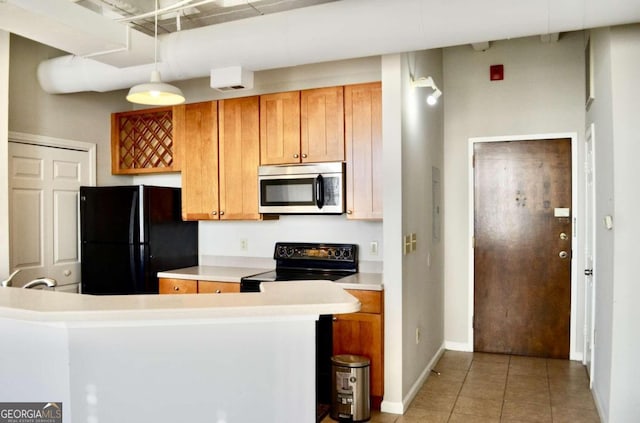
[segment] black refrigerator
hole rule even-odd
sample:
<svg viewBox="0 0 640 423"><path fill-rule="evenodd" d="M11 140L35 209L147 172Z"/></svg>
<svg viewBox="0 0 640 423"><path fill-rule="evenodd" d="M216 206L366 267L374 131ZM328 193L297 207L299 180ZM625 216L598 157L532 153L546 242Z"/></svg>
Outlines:
<svg viewBox="0 0 640 423"><path fill-rule="evenodd" d="M118 294L147 294L158 293L158 283L157 272L198 264L198 222L184 222L181 218L181 189L177 188L137 185L135 186L80 187L81 276L81 293L86 294L111 295Z"/></svg>

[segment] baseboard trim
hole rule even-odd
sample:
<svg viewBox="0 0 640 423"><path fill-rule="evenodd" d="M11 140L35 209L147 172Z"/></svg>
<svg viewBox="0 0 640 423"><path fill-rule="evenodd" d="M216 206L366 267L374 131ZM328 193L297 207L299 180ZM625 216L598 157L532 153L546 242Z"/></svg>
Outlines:
<svg viewBox="0 0 640 423"><path fill-rule="evenodd" d="M570 352L570 357L569 359L573 361L578 361L583 362L583 360L584 356L582 352L572 352L571 354Z"/></svg>
<svg viewBox="0 0 640 423"><path fill-rule="evenodd" d="M381 411L387 413L398 414L402 415L409 407L409 406L423 385L430 375L432 369L433 369L445 350L444 342L437 352L427 365L402 401L403 402L397 402L383 401L381 405Z"/></svg>
<svg viewBox="0 0 640 423"><path fill-rule="evenodd" d="M444 346L445 349L449 350L458 351L469 352L473 352L473 345L466 343L457 342L445 341Z"/></svg>

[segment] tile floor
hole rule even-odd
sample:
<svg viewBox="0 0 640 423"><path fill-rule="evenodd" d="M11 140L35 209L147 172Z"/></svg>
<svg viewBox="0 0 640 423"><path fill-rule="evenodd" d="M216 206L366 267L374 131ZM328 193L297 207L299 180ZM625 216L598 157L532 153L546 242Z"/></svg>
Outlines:
<svg viewBox="0 0 640 423"><path fill-rule="evenodd" d="M588 384L588 378L585 367L579 363L565 360L547 359L480 353L470 353L446 351L434 368L440 375L432 373L418 393L406 413L402 416L372 411L370 423L458 423L462 422L485 423L501 422L578 423L600 423ZM328 416L322 423L333 423Z"/></svg>

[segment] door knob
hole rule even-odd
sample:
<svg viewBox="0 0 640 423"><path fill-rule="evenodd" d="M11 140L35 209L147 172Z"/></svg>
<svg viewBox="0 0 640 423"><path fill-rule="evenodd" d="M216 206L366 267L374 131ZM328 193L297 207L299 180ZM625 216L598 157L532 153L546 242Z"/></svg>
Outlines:
<svg viewBox="0 0 640 423"><path fill-rule="evenodd" d="M568 257L568 253L565 251L560 251L559 256L560 258L564 259Z"/></svg>

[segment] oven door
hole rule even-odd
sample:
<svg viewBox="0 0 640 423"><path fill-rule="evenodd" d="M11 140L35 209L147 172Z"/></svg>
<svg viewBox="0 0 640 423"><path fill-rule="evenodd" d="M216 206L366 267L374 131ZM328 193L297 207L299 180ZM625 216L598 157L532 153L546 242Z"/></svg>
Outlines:
<svg viewBox="0 0 640 423"><path fill-rule="evenodd" d="M290 173L270 174L272 166L263 166L260 171L259 180L259 213L291 214L340 214L344 212L344 172L304 173ZM287 171L290 167L298 171L298 166L275 166L280 171ZM313 170L311 167L304 170ZM342 163L338 163L342 169Z"/></svg>

